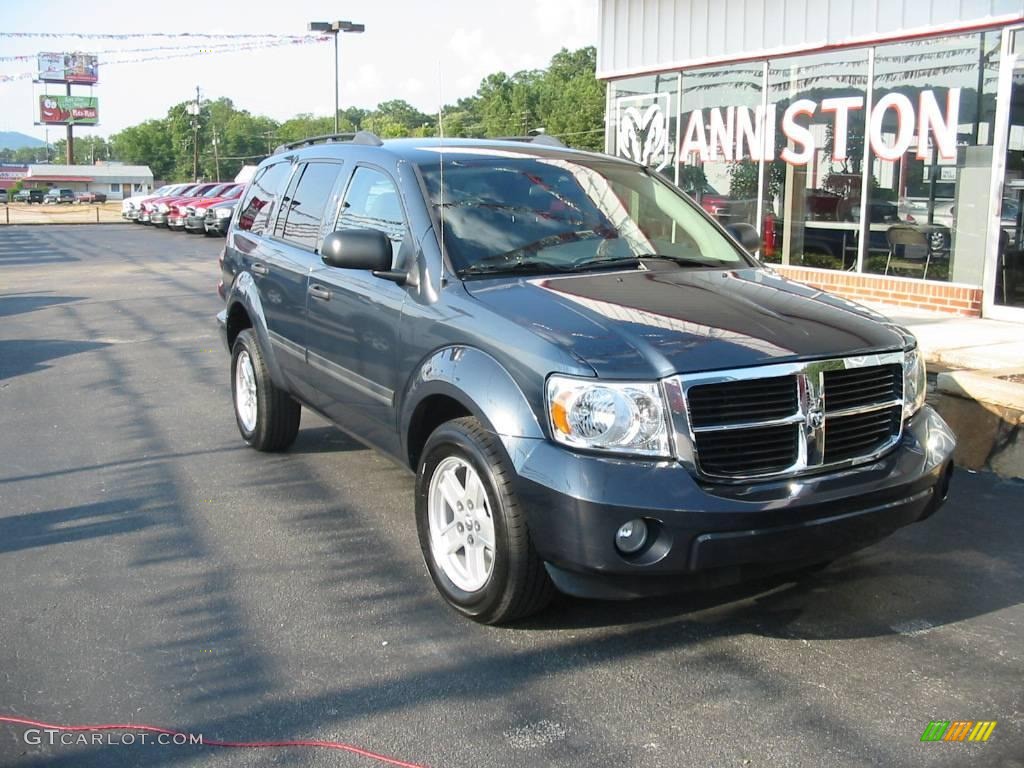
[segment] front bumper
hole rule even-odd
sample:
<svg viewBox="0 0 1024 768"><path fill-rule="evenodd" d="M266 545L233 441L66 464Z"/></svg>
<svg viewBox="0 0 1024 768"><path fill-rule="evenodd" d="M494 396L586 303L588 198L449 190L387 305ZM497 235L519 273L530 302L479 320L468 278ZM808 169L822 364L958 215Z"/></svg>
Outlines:
<svg viewBox="0 0 1024 768"><path fill-rule="evenodd" d="M188 231L201 233L205 231L205 215L200 216L194 215L186 217L184 221L184 228Z"/></svg>
<svg viewBox="0 0 1024 768"><path fill-rule="evenodd" d="M156 211L150 214L149 221L152 225L160 227L167 227L169 218L168 213Z"/></svg>
<svg viewBox="0 0 1024 768"><path fill-rule="evenodd" d="M213 233L222 236L226 236L231 221L230 217L222 218L214 218L212 219L208 217L204 224L206 233Z"/></svg>
<svg viewBox="0 0 1024 768"><path fill-rule="evenodd" d="M953 434L938 414L927 405L909 420L900 443L884 457L858 467L817 475L741 485L714 485L697 480L675 461L651 462L571 453L548 441L505 438L518 473L518 492L529 519L531 538L559 590L578 596L624 598L733 583L758 576L823 562L874 543L903 526L929 517L944 501L952 468ZM647 545L636 555L622 556L614 545L614 535L622 523L644 517L652 532Z"/></svg>

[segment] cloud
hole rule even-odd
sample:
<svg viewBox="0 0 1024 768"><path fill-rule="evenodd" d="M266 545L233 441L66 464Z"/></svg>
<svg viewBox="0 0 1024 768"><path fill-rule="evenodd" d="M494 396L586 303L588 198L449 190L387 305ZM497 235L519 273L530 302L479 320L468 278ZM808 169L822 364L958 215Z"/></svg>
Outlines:
<svg viewBox="0 0 1024 768"><path fill-rule="evenodd" d="M537 26L537 32L544 41L556 47L564 47L572 50L597 43L597 25L596 0L534 0L533 16Z"/></svg>

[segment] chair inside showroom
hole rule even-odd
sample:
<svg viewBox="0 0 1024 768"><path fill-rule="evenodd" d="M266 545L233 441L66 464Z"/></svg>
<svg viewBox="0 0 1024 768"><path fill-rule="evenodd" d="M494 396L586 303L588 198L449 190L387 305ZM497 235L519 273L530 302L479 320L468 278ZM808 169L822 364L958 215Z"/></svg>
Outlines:
<svg viewBox="0 0 1024 768"><path fill-rule="evenodd" d="M889 248L884 272L887 276L890 269L923 269L922 279L926 279L931 259L932 250L927 235L921 229L907 225L896 225L889 228L886 233Z"/></svg>

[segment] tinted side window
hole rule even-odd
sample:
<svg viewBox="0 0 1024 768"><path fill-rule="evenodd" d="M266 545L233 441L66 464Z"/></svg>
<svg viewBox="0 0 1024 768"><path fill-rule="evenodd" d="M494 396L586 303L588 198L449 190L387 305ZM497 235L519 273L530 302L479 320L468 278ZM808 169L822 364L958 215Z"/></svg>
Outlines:
<svg viewBox="0 0 1024 768"><path fill-rule="evenodd" d="M356 169L348 188L337 228L342 229L376 229L384 232L392 242L394 255L396 255L406 233L403 213L398 192L392 180L383 173L367 167L361 167Z"/></svg>
<svg viewBox="0 0 1024 768"><path fill-rule="evenodd" d="M290 174L291 166L290 162L282 162L267 167L255 177L252 184L240 206L240 212L238 220L238 228L260 235L264 234L273 218L276 201Z"/></svg>
<svg viewBox="0 0 1024 768"><path fill-rule="evenodd" d="M297 172L298 182L291 184L288 195L284 198L283 207L284 224L280 234L282 238L301 247L315 251L323 213L341 169L340 164L313 162L307 164Z"/></svg>

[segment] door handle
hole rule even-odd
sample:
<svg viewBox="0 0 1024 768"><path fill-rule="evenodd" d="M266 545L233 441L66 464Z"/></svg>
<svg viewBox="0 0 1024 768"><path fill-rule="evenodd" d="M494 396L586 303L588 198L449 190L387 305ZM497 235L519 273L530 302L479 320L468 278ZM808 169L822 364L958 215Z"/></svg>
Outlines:
<svg viewBox="0 0 1024 768"><path fill-rule="evenodd" d="M317 284L309 286L308 292L311 297L325 301L329 301L331 297L331 292L322 286Z"/></svg>
<svg viewBox="0 0 1024 768"><path fill-rule="evenodd" d="M261 263L256 262L251 265L251 271L258 275L264 276L269 274L269 268L265 265Z"/></svg>

